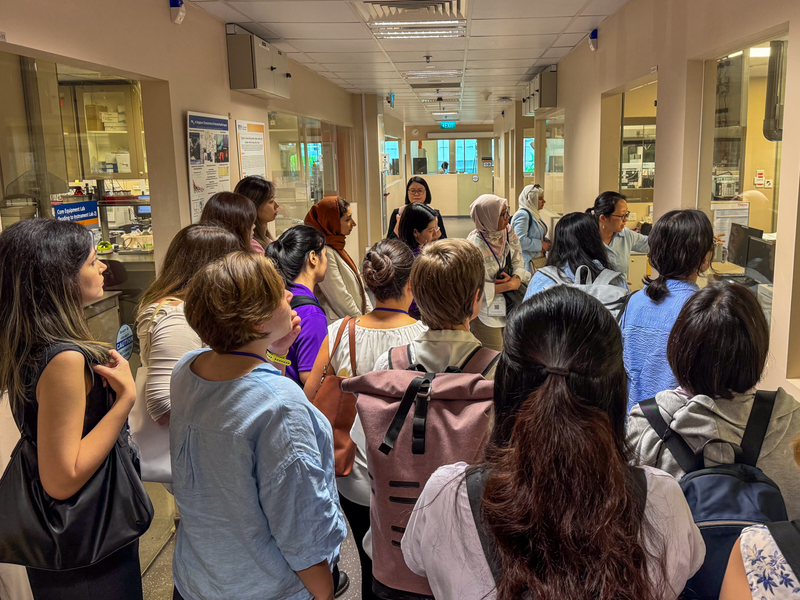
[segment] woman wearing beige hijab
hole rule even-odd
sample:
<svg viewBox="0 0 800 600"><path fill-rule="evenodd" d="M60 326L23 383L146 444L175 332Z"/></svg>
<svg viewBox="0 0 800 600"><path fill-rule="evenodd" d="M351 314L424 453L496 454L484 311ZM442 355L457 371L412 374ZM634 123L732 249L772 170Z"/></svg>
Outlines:
<svg viewBox="0 0 800 600"><path fill-rule="evenodd" d="M476 227L466 238L478 247L484 257L485 275L484 293L479 317L471 322L470 328L473 334L485 347L501 351L503 346L503 331L506 324L506 303L502 293L519 289L520 285L529 281L530 273L526 271L519 239L509 224L510 220L508 201L493 194L484 194L477 198L470 207L470 215ZM512 275L502 272L509 255L513 271Z"/></svg>

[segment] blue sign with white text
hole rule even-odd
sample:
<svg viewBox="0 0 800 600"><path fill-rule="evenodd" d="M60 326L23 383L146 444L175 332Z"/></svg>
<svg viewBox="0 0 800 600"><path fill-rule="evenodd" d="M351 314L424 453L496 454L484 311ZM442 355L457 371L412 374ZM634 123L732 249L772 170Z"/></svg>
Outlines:
<svg viewBox="0 0 800 600"><path fill-rule="evenodd" d="M77 222L85 225L98 224L98 205L97 201L85 201L69 203L53 206L54 218L62 221Z"/></svg>
<svg viewBox="0 0 800 600"><path fill-rule="evenodd" d="M116 339L116 350L127 360L130 358L133 352L133 332L130 326L124 323L119 330Z"/></svg>

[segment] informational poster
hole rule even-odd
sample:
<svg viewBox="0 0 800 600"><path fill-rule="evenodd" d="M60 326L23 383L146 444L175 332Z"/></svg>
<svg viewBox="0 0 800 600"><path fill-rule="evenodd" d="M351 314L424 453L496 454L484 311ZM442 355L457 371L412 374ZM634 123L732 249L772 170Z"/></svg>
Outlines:
<svg viewBox="0 0 800 600"><path fill-rule="evenodd" d="M211 196L219 192L230 191L229 123L226 116L187 112L188 128L188 141L191 217L193 223L198 222L205 204Z"/></svg>
<svg viewBox="0 0 800 600"><path fill-rule="evenodd" d="M265 143L265 124L261 123L236 120L236 128L238 140L240 172L242 178L255 175L267 178Z"/></svg>
<svg viewBox="0 0 800 600"><path fill-rule="evenodd" d="M713 228L715 235L724 234L724 247L727 248L730 237L731 223L737 223L745 227L749 227L749 211L750 205L746 202L712 202L711 209L714 213Z"/></svg>
<svg viewBox="0 0 800 600"><path fill-rule="evenodd" d="M98 224L98 205L97 201L85 201L81 202L73 202L53 206L54 218L57 220L75 222L82 224L86 226Z"/></svg>

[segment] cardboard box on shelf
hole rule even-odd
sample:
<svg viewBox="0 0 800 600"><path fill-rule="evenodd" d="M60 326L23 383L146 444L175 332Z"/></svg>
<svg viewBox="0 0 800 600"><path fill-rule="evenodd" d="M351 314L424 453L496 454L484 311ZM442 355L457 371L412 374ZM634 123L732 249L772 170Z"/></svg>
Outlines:
<svg viewBox="0 0 800 600"><path fill-rule="evenodd" d="M109 112L106 106L86 104L85 107L85 112L87 128L90 131L104 131L103 122L100 114Z"/></svg>

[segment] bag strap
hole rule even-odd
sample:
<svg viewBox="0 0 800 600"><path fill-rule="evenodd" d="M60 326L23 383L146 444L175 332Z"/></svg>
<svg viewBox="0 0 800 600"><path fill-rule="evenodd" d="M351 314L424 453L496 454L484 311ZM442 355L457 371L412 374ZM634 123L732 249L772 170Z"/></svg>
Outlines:
<svg viewBox="0 0 800 600"><path fill-rule="evenodd" d="M614 280L620 277L620 273L617 272L610 269L604 269L597 277L594 281L594 285L611 285Z"/></svg>
<svg viewBox="0 0 800 600"><path fill-rule="evenodd" d="M351 370L352 376L357 376L356 353L355 330L356 323L356 319L350 317L349 326L349 349L351 365Z"/></svg>
<svg viewBox="0 0 800 600"><path fill-rule="evenodd" d="M473 518L484 554L491 571L495 584L499 581L501 574L499 562L491 542L483 524L480 514L480 511L485 483L488 476L488 472L484 467L480 466L479 467L468 470L465 477L468 497Z"/></svg>
<svg viewBox="0 0 800 600"><path fill-rule="evenodd" d="M577 285L585 285L589 286L593 285L593 281L591 272L588 266L584 265L580 265L575 272L575 276L574 283ZM585 271L586 273L586 283L582 284L581 273Z"/></svg>
<svg viewBox="0 0 800 600"><path fill-rule="evenodd" d="M485 377L497 363L500 357L500 353L494 350L488 348L484 348L479 346L470 355L463 364L460 370L464 373L479 374Z"/></svg>
<svg viewBox="0 0 800 600"><path fill-rule="evenodd" d="M537 272L541 273L551 280L557 284L564 284L565 280L560 277L561 273L556 267L550 266L546 266L537 270Z"/></svg>
<svg viewBox="0 0 800 600"><path fill-rule="evenodd" d="M765 524L787 562L795 574L800 573L800 521L796 521L769 522Z"/></svg>
<svg viewBox="0 0 800 600"><path fill-rule="evenodd" d="M636 467L631 467L630 471L632 472L634 486L637 493L637 500L638 508L643 515L646 507L647 497L647 479L645 471L643 469Z"/></svg>
<svg viewBox="0 0 800 600"><path fill-rule="evenodd" d="M393 370L408 370L411 366L410 344L405 346L394 347L389 350L389 360L388 369Z"/></svg>
<svg viewBox="0 0 800 600"><path fill-rule="evenodd" d="M409 385L402 399L386 433L383 442L379 448L381 452L387 455L391 452L404 423L412 404L415 400L426 405L425 411L427 411L427 398L430 394L431 384L436 375L433 373L427 373L420 377L415 378ZM424 426L422 430L423 444L423 453L424 451Z"/></svg>
<svg viewBox="0 0 800 600"><path fill-rule="evenodd" d="M344 318L342 324L341 324L334 342L333 347L332 345L333 350L330 354L329 358L329 362L323 370L323 380L325 375L332 366L333 356L336 351L343 336L345 329L349 323L353 318L348 316ZM352 360L352 353L351 358Z"/></svg>
<svg viewBox="0 0 800 600"><path fill-rule="evenodd" d="M742 450L744 463L755 467L757 462L770 421L776 399L777 392L757 391L740 445Z"/></svg>
<svg viewBox="0 0 800 600"><path fill-rule="evenodd" d="M178 301L178 302L182 301L179 298L167 296L160 301L155 310L149 319L147 327L148 336L149 338L151 328L156 316L163 306L169 302Z"/></svg>
<svg viewBox="0 0 800 600"><path fill-rule="evenodd" d="M671 429L663 418L655 398L639 401L639 406L651 427L654 429L681 468L687 473L693 472L699 468L703 468L702 455L699 466L695 453L688 444L681 436Z"/></svg>
<svg viewBox="0 0 800 600"><path fill-rule="evenodd" d="M311 297L303 295L294 295L290 303L290 307L294 310L300 307L305 306L315 306L324 312L324 310L318 301Z"/></svg>

